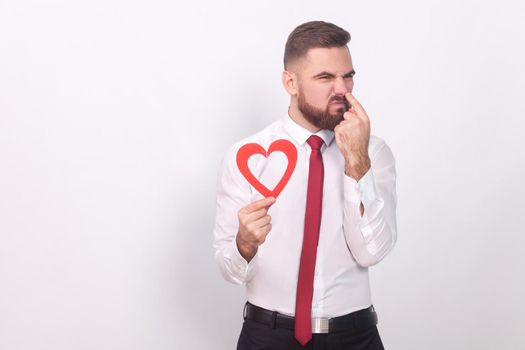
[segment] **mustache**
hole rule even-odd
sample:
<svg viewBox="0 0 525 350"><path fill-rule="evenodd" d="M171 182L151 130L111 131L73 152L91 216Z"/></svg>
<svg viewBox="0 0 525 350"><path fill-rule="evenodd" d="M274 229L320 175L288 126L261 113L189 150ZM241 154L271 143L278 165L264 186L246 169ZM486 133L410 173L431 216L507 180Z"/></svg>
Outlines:
<svg viewBox="0 0 525 350"><path fill-rule="evenodd" d="M350 109L350 105L348 101L344 96L336 95L331 98L330 97L329 103L335 102L344 103L347 110L349 107Z"/></svg>

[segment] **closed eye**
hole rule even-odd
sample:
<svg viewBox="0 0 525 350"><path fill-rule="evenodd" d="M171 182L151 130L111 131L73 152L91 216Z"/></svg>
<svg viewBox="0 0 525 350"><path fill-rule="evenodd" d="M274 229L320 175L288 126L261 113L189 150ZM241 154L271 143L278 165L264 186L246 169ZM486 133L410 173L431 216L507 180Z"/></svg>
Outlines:
<svg viewBox="0 0 525 350"><path fill-rule="evenodd" d="M322 72L314 76L314 78L324 80L332 79L335 77L334 75L327 72ZM343 79L352 79L355 74L355 70L353 70L343 75Z"/></svg>

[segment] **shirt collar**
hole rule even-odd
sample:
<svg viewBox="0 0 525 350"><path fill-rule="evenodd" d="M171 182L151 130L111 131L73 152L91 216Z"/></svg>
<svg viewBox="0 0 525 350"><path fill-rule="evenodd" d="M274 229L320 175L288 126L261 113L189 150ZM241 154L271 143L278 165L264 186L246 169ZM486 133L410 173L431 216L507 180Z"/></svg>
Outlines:
<svg viewBox="0 0 525 350"><path fill-rule="evenodd" d="M283 119L284 128L297 143L301 146L304 144L311 135L316 135L322 138L327 148L330 145L334 138L334 132L324 129L320 130L316 133L313 133L298 124L287 114Z"/></svg>

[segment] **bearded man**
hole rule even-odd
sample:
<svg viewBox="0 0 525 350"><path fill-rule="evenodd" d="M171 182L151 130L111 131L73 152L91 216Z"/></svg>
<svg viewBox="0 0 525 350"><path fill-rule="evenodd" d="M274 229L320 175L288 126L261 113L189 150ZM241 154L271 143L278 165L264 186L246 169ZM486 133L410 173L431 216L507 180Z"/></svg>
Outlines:
<svg viewBox="0 0 525 350"><path fill-rule="evenodd" d="M350 33L332 23L314 21L299 25L289 36L285 48L282 82L290 97L288 113L261 131L234 144L227 151L219 171L216 218L213 244L217 263L226 280L246 286L246 303L243 315L244 321L236 349L342 349L369 350L384 349L377 327L377 314L372 304L368 268L382 261L395 245L397 234L396 221L395 158L385 141L371 134L369 117L352 93L355 73L349 49ZM240 148L253 142L267 150L275 140L287 140L296 150L296 164L284 188L274 196L263 196L240 171L236 157ZM276 151L266 156L250 157L249 170L260 183L270 187L280 181L292 158Z"/></svg>

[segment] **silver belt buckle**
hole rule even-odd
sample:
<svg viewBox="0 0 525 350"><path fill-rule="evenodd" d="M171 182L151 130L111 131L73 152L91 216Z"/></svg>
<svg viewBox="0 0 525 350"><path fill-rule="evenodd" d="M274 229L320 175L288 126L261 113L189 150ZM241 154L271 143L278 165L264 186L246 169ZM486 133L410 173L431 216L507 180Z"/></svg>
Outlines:
<svg viewBox="0 0 525 350"><path fill-rule="evenodd" d="M328 333L329 331L329 319L327 318L312 318L312 333Z"/></svg>

